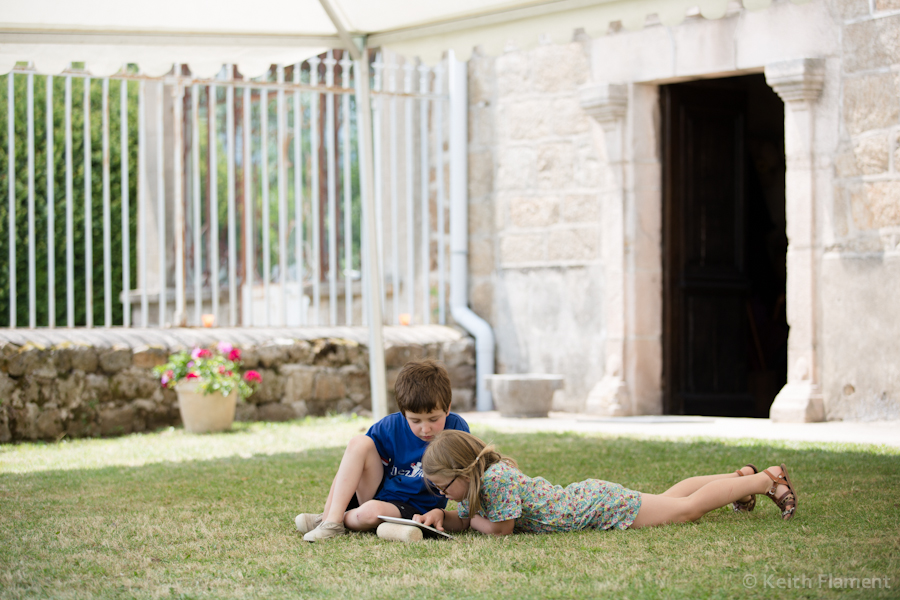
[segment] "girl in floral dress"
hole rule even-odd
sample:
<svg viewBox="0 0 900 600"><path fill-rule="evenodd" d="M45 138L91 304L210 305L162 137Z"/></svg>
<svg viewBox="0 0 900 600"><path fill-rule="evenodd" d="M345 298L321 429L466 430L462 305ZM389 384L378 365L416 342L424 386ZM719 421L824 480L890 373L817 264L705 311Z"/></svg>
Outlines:
<svg viewBox="0 0 900 600"><path fill-rule="evenodd" d="M459 503L456 512L436 509L414 517L416 521L447 531L464 531L470 527L482 533L501 535L524 532L543 533L589 529L623 529L694 521L710 511L733 503L736 511L753 510L756 494L767 494L780 509L784 520L792 518L797 504L796 494L784 465L772 467L760 473L751 464L733 473L694 477L682 481L660 495L641 493L614 483L591 479L564 487L552 484L540 477L531 478L519 471L514 460L502 456L478 438L465 432L445 430L431 442L423 457L423 469L426 478L438 492Z"/></svg>

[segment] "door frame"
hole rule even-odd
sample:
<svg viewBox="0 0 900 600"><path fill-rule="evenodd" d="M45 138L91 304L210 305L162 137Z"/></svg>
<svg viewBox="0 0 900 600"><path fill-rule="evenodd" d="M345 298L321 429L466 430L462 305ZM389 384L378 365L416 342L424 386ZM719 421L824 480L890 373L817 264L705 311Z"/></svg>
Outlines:
<svg viewBox="0 0 900 600"><path fill-rule="evenodd" d="M770 414L774 421L816 421L825 419L819 376L817 282L815 220L816 211L815 144L816 104L825 82L825 59L803 58L746 69L658 81L589 84L580 89L582 109L597 121L593 130L596 146L614 174L614 182L600 193L603 213L608 216L602 248L605 281L603 302L607 309L606 371L587 399L586 410L602 414L631 415L663 415L663 315L661 125L659 110L659 86L688 80L765 73L767 82L785 102L785 132L786 174L785 207L788 238L786 300L790 330L788 346L788 382L773 402Z"/></svg>

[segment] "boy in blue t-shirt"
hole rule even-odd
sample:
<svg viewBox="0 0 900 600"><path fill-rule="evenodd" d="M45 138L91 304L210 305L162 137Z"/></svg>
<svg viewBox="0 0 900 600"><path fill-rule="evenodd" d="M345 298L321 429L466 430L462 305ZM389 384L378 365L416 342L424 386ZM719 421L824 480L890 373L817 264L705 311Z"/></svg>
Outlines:
<svg viewBox="0 0 900 600"><path fill-rule="evenodd" d="M395 394L400 411L383 418L372 426L365 435L356 436L349 443L332 484L323 512L319 514L300 514L295 519L296 529L305 534L303 540L314 542L344 534L348 528L356 531L373 530L382 522L378 515L407 518L446 506L447 499L429 490L423 476L421 461L425 448L435 435L447 428L469 432L468 424L458 415L450 412L451 390L448 373L441 363L431 360L409 362L400 370L395 385Z"/></svg>

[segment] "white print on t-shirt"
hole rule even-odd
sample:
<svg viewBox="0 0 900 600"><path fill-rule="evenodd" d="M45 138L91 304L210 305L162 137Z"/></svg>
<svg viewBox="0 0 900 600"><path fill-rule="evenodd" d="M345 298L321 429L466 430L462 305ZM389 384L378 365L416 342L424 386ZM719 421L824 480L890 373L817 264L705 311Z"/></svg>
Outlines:
<svg viewBox="0 0 900 600"><path fill-rule="evenodd" d="M396 476L398 475L411 478L419 478L423 477L422 463L420 462L410 464L411 469L400 469L396 466L393 467L391 475Z"/></svg>

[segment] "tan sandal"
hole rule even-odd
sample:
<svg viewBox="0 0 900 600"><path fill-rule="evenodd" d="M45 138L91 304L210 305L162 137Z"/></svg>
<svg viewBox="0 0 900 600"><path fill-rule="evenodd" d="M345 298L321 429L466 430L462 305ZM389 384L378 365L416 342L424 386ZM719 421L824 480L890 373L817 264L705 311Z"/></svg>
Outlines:
<svg viewBox="0 0 900 600"><path fill-rule="evenodd" d="M756 502L756 495L752 494L749 501L744 502L740 500L737 500L732 503L734 512L739 513L746 513L750 512L755 508ZM744 468L749 467L753 470L753 474L756 474L760 471L752 464L746 464ZM745 476L740 469L735 472L739 476Z"/></svg>
<svg viewBox="0 0 900 600"><path fill-rule="evenodd" d="M796 492L792 485L785 465L781 464L782 475L774 475L766 469L764 472L773 480L772 486L766 493L781 511L783 520L790 520L794 515L798 503ZM778 484L786 486L789 489L779 497L775 496Z"/></svg>

